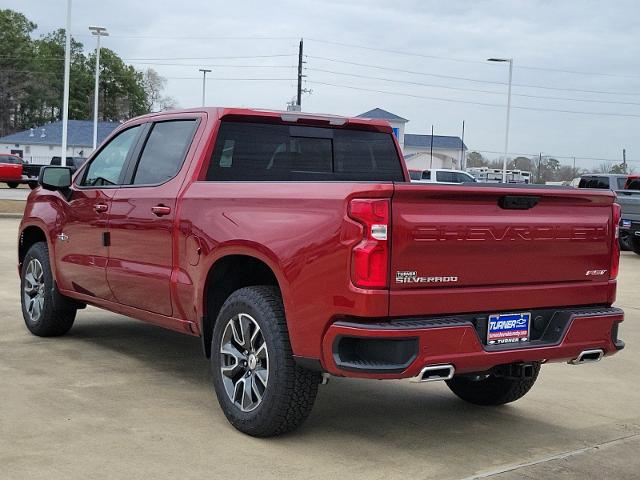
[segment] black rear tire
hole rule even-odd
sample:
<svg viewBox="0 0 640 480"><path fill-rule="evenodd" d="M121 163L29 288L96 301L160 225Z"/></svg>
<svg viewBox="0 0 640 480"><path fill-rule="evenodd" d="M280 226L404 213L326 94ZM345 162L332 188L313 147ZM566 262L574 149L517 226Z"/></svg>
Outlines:
<svg viewBox="0 0 640 480"><path fill-rule="evenodd" d="M635 253L639 255L640 255L640 237L639 237L634 234L631 238L631 247L634 252Z"/></svg>
<svg viewBox="0 0 640 480"><path fill-rule="evenodd" d="M19 183L15 182L7 182L7 186L12 189L14 189L18 187Z"/></svg>
<svg viewBox="0 0 640 480"><path fill-rule="evenodd" d="M476 405L489 406L501 405L515 401L524 396L533 386L538 376L540 368L540 363L535 361L533 376L528 378L513 378L501 377L490 374L486 377L480 376L457 376L446 382L453 393L463 400Z"/></svg>
<svg viewBox="0 0 640 480"><path fill-rule="evenodd" d="M74 322L77 310L77 304L72 300L60 294L55 284L50 265L48 248L45 242L38 242L31 246L23 260L21 274L21 288L20 292L23 316L26 325L30 332L38 336L47 337L64 335L70 330ZM34 269L36 273L34 278Z"/></svg>
<svg viewBox="0 0 640 480"><path fill-rule="evenodd" d="M310 413L314 403L321 378L320 373L305 369L296 364L292 354L282 300L278 288L271 286L253 286L240 289L231 294L222 307L216 321L212 336L211 359L214 386L220 406L229 422L238 430L254 437L268 437L282 434L293 430L303 423ZM228 328L234 319L250 318L251 326L245 330L255 333L258 329L259 342L265 345L268 353L267 382L260 385L260 399L253 392L252 387L248 388L251 399L247 403L252 409L244 409L244 395L246 384L242 383L240 395L233 399L236 393L234 382L256 373L255 360L245 350L246 343L233 341L226 344L229 335ZM221 353L222 344L228 345L235 342L236 356ZM225 375L221 370L241 364L246 365L234 373ZM253 340L254 334L247 334L247 338ZM237 336L244 338L245 334L242 327L242 334ZM247 370L252 361L255 366ZM237 359L249 359L248 363ZM249 351L253 351L253 346L248 346ZM239 406L237 398L241 398Z"/></svg>
<svg viewBox="0 0 640 480"><path fill-rule="evenodd" d="M36 181L31 181L27 183L29 184L28 185L31 190L32 190L38 187L38 182Z"/></svg>
<svg viewBox="0 0 640 480"><path fill-rule="evenodd" d="M628 251L632 250L632 238L629 232L627 231L620 231L619 242L620 247L621 251Z"/></svg>

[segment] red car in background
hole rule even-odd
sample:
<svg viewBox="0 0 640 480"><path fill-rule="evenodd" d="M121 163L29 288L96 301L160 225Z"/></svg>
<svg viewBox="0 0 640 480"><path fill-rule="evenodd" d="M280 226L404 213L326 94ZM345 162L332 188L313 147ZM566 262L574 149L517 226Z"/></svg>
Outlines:
<svg viewBox="0 0 640 480"><path fill-rule="evenodd" d="M13 155L2 154L4 155L0 155L0 182L4 182L11 188L17 188L22 181L22 176L23 172L22 166L24 162L20 157Z"/></svg>

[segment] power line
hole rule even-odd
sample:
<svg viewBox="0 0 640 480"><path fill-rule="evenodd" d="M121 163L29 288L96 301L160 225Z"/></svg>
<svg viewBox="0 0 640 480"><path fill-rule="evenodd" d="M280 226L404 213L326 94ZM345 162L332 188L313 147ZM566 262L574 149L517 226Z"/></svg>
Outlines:
<svg viewBox="0 0 640 480"><path fill-rule="evenodd" d="M360 45L321 39L309 38L309 40L319 43L337 46L389 53L397 55L402 55L415 57L449 61L463 63L479 64L488 65L485 61L479 60L464 59L455 57L424 54L413 52ZM525 69L549 71L581 75L590 75L616 77L631 78L640 78L640 75L628 74L619 74L604 72L598 72L582 71L525 65L517 65L513 68L520 69Z"/></svg>
<svg viewBox="0 0 640 480"><path fill-rule="evenodd" d="M453 103L460 103L484 106L504 108L505 105L480 102L452 99L396 92L358 87L337 84L312 80L308 80L309 83L348 89L401 96ZM511 107L515 109L538 111L563 113L589 115L623 117L640 118L640 114L631 114L604 112L596 112L580 111L559 109L516 106Z"/></svg>
<svg viewBox="0 0 640 480"><path fill-rule="evenodd" d="M507 85L507 82L496 81L466 77L440 74L423 72L419 71L402 69L377 65L361 63L326 57L310 55L306 57L332 62L361 67L371 68L389 71L425 76L448 79L467 81L478 83L500 85ZM586 93L593 93L619 95L636 96L640 96L639 92L620 92L596 90L577 89L527 84L521 84L513 83L513 86L563 91L568 91Z"/></svg>
<svg viewBox="0 0 640 480"><path fill-rule="evenodd" d="M445 85L439 85L403 80L349 73L323 69L319 69L314 67L306 67L307 70L357 78L376 80L411 85L439 88L462 91L480 93L485 93L499 95L504 95L504 92L451 86ZM593 103L615 104L640 106L640 102L631 102L607 100L589 99L583 99L563 97L542 96L538 95L513 93L514 96L541 99L557 100Z"/></svg>
<svg viewBox="0 0 640 480"><path fill-rule="evenodd" d="M120 58L124 61L154 61L177 60L214 60L229 59L227 60L244 59L271 58L284 57L294 57L298 55L286 53L284 54L254 55L238 56L220 56L198 57L168 57L146 58ZM44 57L34 56L33 59L37 60L46 59L63 61L65 57ZM9 59L24 60L25 56L0 56L0 59Z"/></svg>
<svg viewBox="0 0 640 480"><path fill-rule="evenodd" d="M282 78L260 77L240 77L236 78L222 77L208 77L208 80L217 81L291 81L296 80L293 78ZM60 72L49 72L25 70L4 70L1 72L14 73L34 74L39 75L60 75ZM162 76L166 79L185 80L202 80L202 77L182 77ZM128 75L110 75L106 78L130 78ZM136 71L135 74L143 74L143 72Z"/></svg>

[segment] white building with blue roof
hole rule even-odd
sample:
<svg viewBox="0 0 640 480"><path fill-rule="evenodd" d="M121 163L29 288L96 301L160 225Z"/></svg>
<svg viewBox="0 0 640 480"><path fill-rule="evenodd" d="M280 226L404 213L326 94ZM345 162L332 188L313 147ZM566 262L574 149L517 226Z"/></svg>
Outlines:
<svg viewBox="0 0 640 480"><path fill-rule="evenodd" d="M23 131L14 133L0 138L0 154L7 153L18 155L28 162L36 164L49 164L53 156L60 156L62 140L62 121L57 121ZM86 157L93 151L93 121L87 120L69 120L68 125L67 157ZM120 123L116 122L98 122L97 140L99 145Z"/></svg>
<svg viewBox="0 0 640 480"><path fill-rule="evenodd" d="M466 157L467 147L459 136L453 136L433 135L426 135L405 133L405 127L409 120L380 108L376 108L357 116L361 118L383 119L389 122L397 138L404 155L407 166L410 170L422 170L430 168L463 169L466 165Z"/></svg>

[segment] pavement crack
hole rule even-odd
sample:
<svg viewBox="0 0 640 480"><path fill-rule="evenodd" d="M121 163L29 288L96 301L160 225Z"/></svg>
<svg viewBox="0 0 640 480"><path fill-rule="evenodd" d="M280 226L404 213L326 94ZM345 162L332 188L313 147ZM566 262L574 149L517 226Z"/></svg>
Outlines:
<svg viewBox="0 0 640 480"><path fill-rule="evenodd" d="M616 445L631 439L640 438L640 433L635 433L633 434L627 435L586 447L545 457L534 461L518 464L507 465L494 470L467 477L461 480L476 480L490 478L497 475L518 470L524 468L541 464L556 460L560 460L591 451Z"/></svg>

